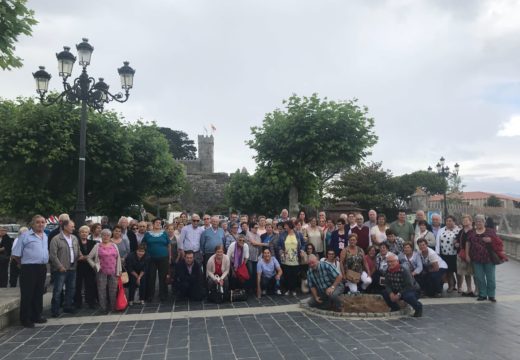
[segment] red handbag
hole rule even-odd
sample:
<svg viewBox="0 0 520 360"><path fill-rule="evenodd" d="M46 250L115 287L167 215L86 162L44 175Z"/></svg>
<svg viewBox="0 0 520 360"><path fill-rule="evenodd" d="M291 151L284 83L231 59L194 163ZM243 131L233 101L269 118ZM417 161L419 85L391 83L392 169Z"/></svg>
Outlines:
<svg viewBox="0 0 520 360"><path fill-rule="evenodd" d="M245 262L242 262L240 266L238 267L236 271L236 275L239 280L239 281L244 282L248 280L249 280L250 276Z"/></svg>
<svg viewBox="0 0 520 360"><path fill-rule="evenodd" d="M115 308L118 311L123 311L127 308L128 304L128 302L125 293L121 277L118 277L118 289Z"/></svg>

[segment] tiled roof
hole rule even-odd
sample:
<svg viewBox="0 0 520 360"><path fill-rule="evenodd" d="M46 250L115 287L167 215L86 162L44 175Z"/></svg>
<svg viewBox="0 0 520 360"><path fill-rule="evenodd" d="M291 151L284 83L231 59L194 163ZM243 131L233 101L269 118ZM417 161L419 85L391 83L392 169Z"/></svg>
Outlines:
<svg viewBox="0 0 520 360"><path fill-rule="evenodd" d="M509 200L516 201L520 202L520 198L518 198L507 195L492 193L477 191L475 192L462 192L461 195L461 199L464 200L473 200L486 199L493 195L502 200ZM430 201L439 201L443 200L443 195L434 195L429 198ZM449 193L447 196L450 197Z"/></svg>

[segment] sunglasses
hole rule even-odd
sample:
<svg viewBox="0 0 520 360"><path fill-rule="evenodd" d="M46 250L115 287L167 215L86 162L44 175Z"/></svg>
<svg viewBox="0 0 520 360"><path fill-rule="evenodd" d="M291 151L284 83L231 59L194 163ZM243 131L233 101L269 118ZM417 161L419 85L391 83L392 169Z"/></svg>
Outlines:
<svg viewBox="0 0 520 360"><path fill-rule="evenodd" d="M192 220L192 222L200 222L200 220Z"/></svg>

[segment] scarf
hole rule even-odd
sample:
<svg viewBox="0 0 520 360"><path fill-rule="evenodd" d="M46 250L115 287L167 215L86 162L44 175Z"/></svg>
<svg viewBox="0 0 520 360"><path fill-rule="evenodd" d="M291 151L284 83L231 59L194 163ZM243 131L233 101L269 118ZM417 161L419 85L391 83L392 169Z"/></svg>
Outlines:
<svg viewBox="0 0 520 360"><path fill-rule="evenodd" d="M401 267L399 263L397 263L394 267L390 268L390 266L387 271L391 273L395 273L400 271Z"/></svg>

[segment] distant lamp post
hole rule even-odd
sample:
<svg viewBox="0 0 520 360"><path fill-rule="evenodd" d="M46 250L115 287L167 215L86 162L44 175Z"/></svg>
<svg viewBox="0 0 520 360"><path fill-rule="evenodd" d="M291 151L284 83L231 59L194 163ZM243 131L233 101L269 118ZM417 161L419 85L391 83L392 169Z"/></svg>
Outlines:
<svg viewBox="0 0 520 360"><path fill-rule="evenodd" d="M449 167L445 165L445 158L441 157L438 163L436 164L437 174L447 180L451 176L458 176L460 166L457 162L454 166L454 171L450 171ZM443 204L444 208L443 215L444 223L446 223L446 219L448 215L447 198L447 190L446 187L443 191ZM432 172L433 170L431 166L428 167L428 172Z"/></svg>
<svg viewBox="0 0 520 360"><path fill-rule="evenodd" d="M133 86L133 78L136 71L130 67L128 62L124 62L122 67L118 69L122 89L126 92L113 94L109 92L109 87L101 77L97 82L87 74L87 67L90 63L94 48L88 43L88 39L83 38L82 42L76 46L77 58L70 51L70 47L64 47L63 51L57 54L59 76L63 78L63 92L53 97L45 97L51 76L42 65L33 75L36 82L36 90L39 95L41 104L48 106L62 101L77 105L81 104L80 133L79 161L77 199L74 218L77 228L84 224L86 215L85 196L85 168L86 146L86 127L88 116L87 106L99 112L103 111L105 104L114 101L122 103L127 101L129 97L129 91ZM82 69L80 76L69 83L67 79L71 76L74 64L77 60Z"/></svg>

